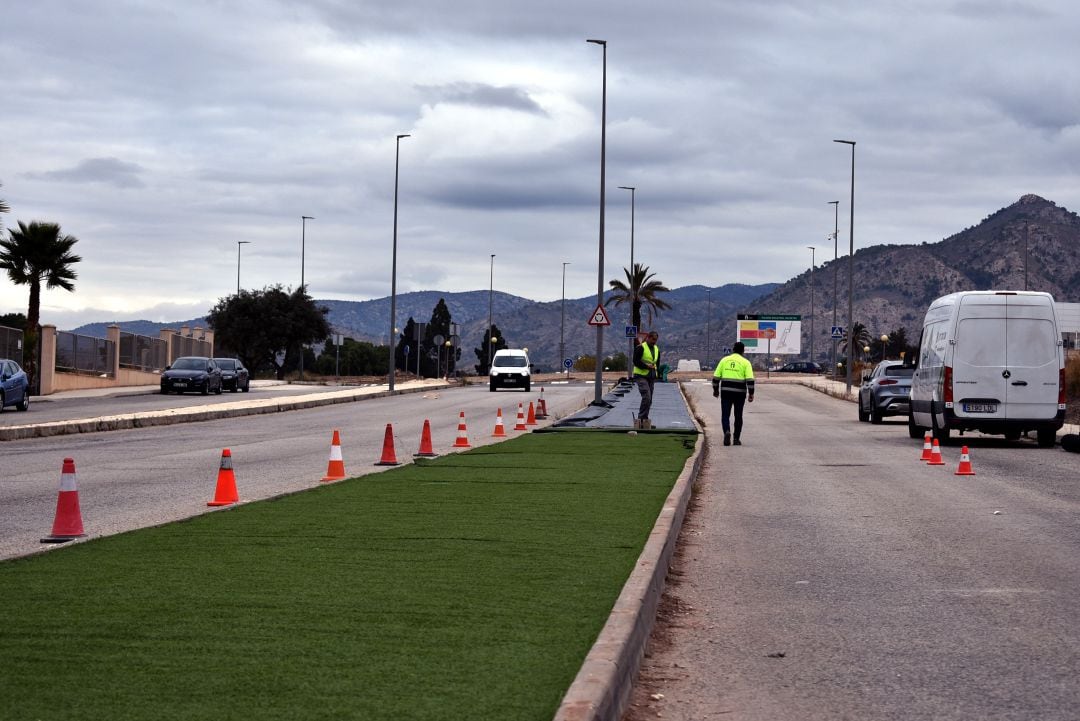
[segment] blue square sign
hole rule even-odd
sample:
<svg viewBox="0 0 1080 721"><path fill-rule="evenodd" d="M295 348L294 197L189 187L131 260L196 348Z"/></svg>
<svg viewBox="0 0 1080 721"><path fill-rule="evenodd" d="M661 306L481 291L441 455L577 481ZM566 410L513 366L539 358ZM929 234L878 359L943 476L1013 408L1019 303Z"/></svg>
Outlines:
<svg viewBox="0 0 1080 721"><path fill-rule="evenodd" d="M638 327L634 325L626 325L625 328L625 337L630 338L636 338L638 333Z"/></svg>

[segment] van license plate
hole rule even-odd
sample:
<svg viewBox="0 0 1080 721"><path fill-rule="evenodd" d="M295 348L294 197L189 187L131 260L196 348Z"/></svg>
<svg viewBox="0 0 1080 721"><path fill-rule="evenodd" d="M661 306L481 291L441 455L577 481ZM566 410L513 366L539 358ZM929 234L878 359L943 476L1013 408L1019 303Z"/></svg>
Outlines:
<svg viewBox="0 0 1080 721"><path fill-rule="evenodd" d="M965 403L963 406L964 411L968 413L997 413L997 404L977 403Z"/></svg>

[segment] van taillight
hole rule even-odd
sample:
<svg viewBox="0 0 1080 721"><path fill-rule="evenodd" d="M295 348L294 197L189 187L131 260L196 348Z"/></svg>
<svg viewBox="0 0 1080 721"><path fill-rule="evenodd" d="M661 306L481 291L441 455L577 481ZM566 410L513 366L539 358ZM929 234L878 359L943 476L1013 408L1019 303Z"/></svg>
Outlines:
<svg viewBox="0 0 1080 721"><path fill-rule="evenodd" d="M1066 393L1065 372L1064 368L1059 369L1059 388L1058 401L1059 409L1064 409L1066 406Z"/></svg>
<svg viewBox="0 0 1080 721"><path fill-rule="evenodd" d="M943 401L951 406L953 402L952 373L952 370L950 366L944 366L943 393Z"/></svg>

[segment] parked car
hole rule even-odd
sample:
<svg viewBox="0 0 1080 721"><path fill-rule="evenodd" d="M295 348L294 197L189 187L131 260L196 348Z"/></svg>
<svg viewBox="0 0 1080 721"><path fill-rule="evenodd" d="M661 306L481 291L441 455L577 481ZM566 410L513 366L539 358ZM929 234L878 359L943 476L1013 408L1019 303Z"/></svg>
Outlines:
<svg viewBox="0 0 1080 721"><path fill-rule="evenodd" d="M820 374L824 372L823 366L815 362L800 361L788 363L782 366L772 369L775 372L803 373L812 374Z"/></svg>
<svg viewBox="0 0 1080 721"><path fill-rule="evenodd" d="M249 392L250 379L248 370L244 366L240 360L231 358L214 358L213 360L221 370L222 374L222 386L224 390L228 390L232 392Z"/></svg>
<svg viewBox="0 0 1080 721"><path fill-rule="evenodd" d="M211 392L222 394L222 372L213 359L206 357L182 357L177 359L162 372L160 384L162 394L174 393L199 392L205 395Z"/></svg>
<svg viewBox="0 0 1080 721"><path fill-rule="evenodd" d="M885 360L877 364L873 371L865 374L859 391L858 406L858 416L860 421L864 422L868 420L876 424L881 423L885 416L908 416L910 408L910 392L914 368L905 366L901 360Z"/></svg>
<svg viewBox="0 0 1080 721"><path fill-rule="evenodd" d="M492 364L489 374L490 391L494 392L500 387L513 387L522 388L526 391L530 390L532 366L526 351L521 349L503 349L497 351L492 359Z"/></svg>
<svg viewBox="0 0 1080 721"><path fill-rule="evenodd" d="M25 411L29 410L30 396L28 377L15 360L0 359L0 413L5 407L14 406L20 411Z"/></svg>

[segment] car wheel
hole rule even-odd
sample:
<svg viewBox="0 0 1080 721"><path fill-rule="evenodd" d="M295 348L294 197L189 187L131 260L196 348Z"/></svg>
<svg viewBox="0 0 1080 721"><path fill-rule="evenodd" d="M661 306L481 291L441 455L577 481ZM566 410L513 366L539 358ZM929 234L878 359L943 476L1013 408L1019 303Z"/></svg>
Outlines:
<svg viewBox="0 0 1080 721"><path fill-rule="evenodd" d="M489 384L489 388L491 392L495 392L497 389L497 385L495 381L490 379Z"/></svg>
<svg viewBox="0 0 1080 721"><path fill-rule="evenodd" d="M6 402L6 398L4 397L3 393L0 393L0 413L3 413L5 406Z"/></svg>
<svg viewBox="0 0 1080 721"><path fill-rule="evenodd" d="M221 395L223 392L223 384L219 383L215 391L216 396L217 395Z"/></svg>
<svg viewBox="0 0 1080 721"><path fill-rule="evenodd" d="M20 403L16 405L17 410L21 412L28 411L30 405L30 401L29 392L26 388L24 391L23 397Z"/></svg>
<svg viewBox="0 0 1080 721"><path fill-rule="evenodd" d="M868 414L864 411L863 406L862 394L860 394L857 402L858 408L858 420L861 422L865 422L869 420Z"/></svg>
<svg viewBox="0 0 1080 721"><path fill-rule="evenodd" d="M908 430L910 438L915 439L923 438L924 436L923 430L914 423L913 414L910 410L908 416Z"/></svg>
<svg viewBox="0 0 1080 721"><path fill-rule="evenodd" d="M883 421L883 413L877 405L875 399L871 395L871 401L870 420L872 424L881 424Z"/></svg>
<svg viewBox="0 0 1080 721"><path fill-rule="evenodd" d="M1056 430L1052 429L1039 429L1037 432L1037 443L1039 448L1051 448L1055 446L1056 440Z"/></svg>
<svg viewBox="0 0 1080 721"><path fill-rule="evenodd" d="M248 393L250 389L250 381L244 384L243 389L242 389L244 393Z"/></svg>
<svg viewBox="0 0 1080 721"><path fill-rule="evenodd" d="M201 394L205 396L209 394L210 385L208 379L203 386L201 390Z"/></svg>

